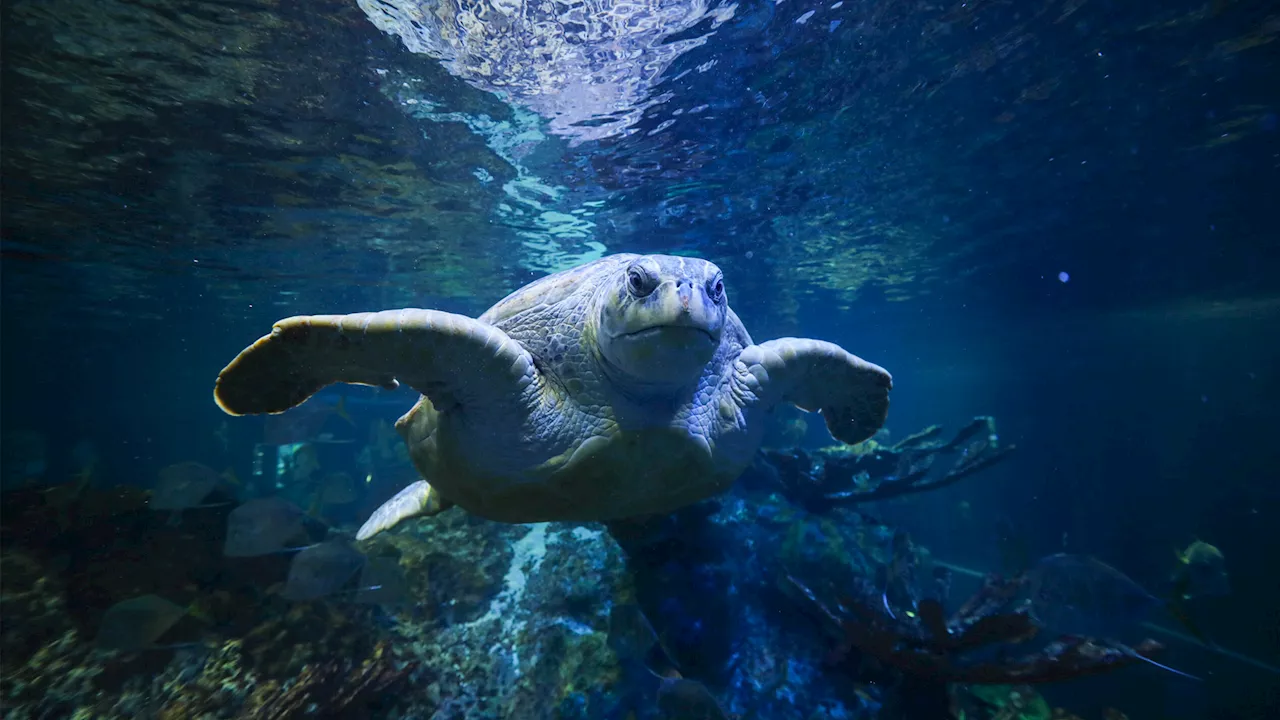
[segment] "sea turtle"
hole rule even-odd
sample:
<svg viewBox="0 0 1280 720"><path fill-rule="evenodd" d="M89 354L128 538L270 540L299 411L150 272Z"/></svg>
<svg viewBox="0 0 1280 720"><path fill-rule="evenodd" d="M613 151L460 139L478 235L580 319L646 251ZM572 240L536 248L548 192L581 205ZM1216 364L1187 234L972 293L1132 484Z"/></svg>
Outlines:
<svg viewBox="0 0 1280 720"><path fill-rule="evenodd" d="M728 302L721 270L709 261L677 256L616 254L539 279L505 297L477 319L423 308L338 315L297 316L282 320L223 369L213 391L218 406L231 415L283 413L329 384L342 382L395 388L402 382L422 395L396 425L423 480L413 483L377 510L357 535L362 540L409 517L433 514L456 504L474 515L502 522L610 521L669 512L726 490L753 459L772 408L784 401L824 415L830 434L848 444L870 438L886 420L891 374L829 342L784 337L755 345Z"/></svg>

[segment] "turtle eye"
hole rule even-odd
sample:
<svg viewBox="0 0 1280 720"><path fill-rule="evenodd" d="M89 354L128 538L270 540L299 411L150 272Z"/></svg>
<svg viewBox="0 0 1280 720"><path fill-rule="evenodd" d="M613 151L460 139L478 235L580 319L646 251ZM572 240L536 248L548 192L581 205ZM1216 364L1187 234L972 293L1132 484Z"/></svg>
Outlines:
<svg viewBox="0 0 1280 720"><path fill-rule="evenodd" d="M648 273L643 268L633 267L628 270L628 288L631 293L637 297L644 298L653 292L654 288Z"/></svg>
<svg viewBox="0 0 1280 720"><path fill-rule="evenodd" d="M708 293L713 302L720 303L724 297L724 286L723 279L718 276L708 285Z"/></svg>

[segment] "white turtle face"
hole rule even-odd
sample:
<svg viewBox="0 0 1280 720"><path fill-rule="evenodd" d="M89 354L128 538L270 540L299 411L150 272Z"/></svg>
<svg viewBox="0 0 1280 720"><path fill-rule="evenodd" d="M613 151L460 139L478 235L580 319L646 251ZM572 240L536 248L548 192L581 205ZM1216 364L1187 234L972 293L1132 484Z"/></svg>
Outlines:
<svg viewBox="0 0 1280 720"><path fill-rule="evenodd" d="M696 380L719 346L728 308L722 273L715 264L699 259L660 255L639 257L621 271L602 306L598 337L599 346L605 359L617 369L641 382L666 385L683 384Z"/></svg>

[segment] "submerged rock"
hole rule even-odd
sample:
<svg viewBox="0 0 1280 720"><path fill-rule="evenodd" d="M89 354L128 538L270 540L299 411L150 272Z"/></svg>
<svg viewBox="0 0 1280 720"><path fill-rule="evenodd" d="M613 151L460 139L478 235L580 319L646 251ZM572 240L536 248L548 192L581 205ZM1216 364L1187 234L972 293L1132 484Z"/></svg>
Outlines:
<svg viewBox="0 0 1280 720"><path fill-rule="evenodd" d="M575 705L585 701L591 716L599 716L618 679L618 666L606 642L611 604L632 594L621 549L600 526L549 523L515 526L481 521L454 511L409 525L406 532L394 532L371 543L371 555L382 545L397 548L411 583L430 600L423 611L432 617L423 623L397 622L396 631L407 643L407 651L435 676L424 692L437 718L555 718L561 704Z"/></svg>
<svg viewBox="0 0 1280 720"><path fill-rule="evenodd" d="M807 511L779 475L790 472L778 453L763 457L731 492L675 513L608 524L543 523L516 526L482 520L457 509L403 523L355 546L377 572L362 572L308 601L286 591L292 553L227 558L223 552L231 507L186 510L180 527L147 508L145 493L124 490L18 491L5 495L0 620L6 629L0 651L5 717L193 717L230 718L356 717L450 720L505 719L656 720L683 714L663 688L695 687L706 696L699 708L743 719L873 718L887 715L905 692L902 672L867 653L851 653L846 639L787 588L794 577L823 597L840 598L890 575L904 584L932 577L928 554L904 536L846 506ZM91 643L109 606L143 595L157 595L186 611L176 624L129 653L96 651ZM618 657L626 643L610 638L610 613L621 604L640 610L667 659L661 666L647 656ZM864 452L848 462L875 461ZM885 603L902 600L887 589ZM902 443L932 442L916 435Z"/></svg>
<svg viewBox="0 0 1280 720"><path fill-rule="evenodd" d="M389 608L357 603L355 594L294 603L280 597L289 558L221 558L226 509L211 509L180 533L140 503L94 516L94 522L67 534L53 522L59 511L83 519L80 501L68 507L47 506L34 492L30 498L8 496L2 563L5 579L0 611L6 631L0 653L4 666L3 697L5 717L133 717L145 707L162 717L331 717L346 712L358 717L547 718L562 716L561 705L603 718L613 705L620 672L606 641L611 603L632 594L621 549L601 527L554 524L519 526L485 522L455 511L407 525L364 545L371 558L400 565L408 593ZM150 647L131 652L96 651L91 642L107 606L144 591L166 595L203 618L186 617ZM182 536L189 572L175 575L163 561L147 574L144 561L156 539L171 542ZM117 534L130 539L122 547L88 540ZM132 569L107 585L112 569ZM53 532L62 532L63 542L50 542Z"/></svg>

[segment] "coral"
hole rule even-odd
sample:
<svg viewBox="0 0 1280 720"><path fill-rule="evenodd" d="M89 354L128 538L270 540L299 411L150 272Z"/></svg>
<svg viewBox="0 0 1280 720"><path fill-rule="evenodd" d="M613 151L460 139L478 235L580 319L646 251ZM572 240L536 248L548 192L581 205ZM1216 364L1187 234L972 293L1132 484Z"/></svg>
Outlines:
<svg viewBox="0 0 1280 720"><path fill-rule="evenodd" d="M976 685L966 687L963 693L957 693L956 706L963 711L966 718L984 718L988 720L1073 720L1069 715L1056 715L1041 695L1032 686Z"/></svg>
<svg viewBox="0 0 1280 720"><path fill-rule="evenodd" d="M727 495L685 509L670 516L609 526L627 554L627 563L636 580L637 599L682 675L705 684L725 711L743 718L769 718L773 720L806 720L811 717L862 718L875 706L874 692L851 691L823 668L826 639L815 635L773 585L776 574L800 557L818 573L837 568L851 580L871 567L855 537L857 523L828 522L834 518L814 516L791 507L780 495L760 493L740 485ZM653 694L649 693L646 707L652 712Z"/></svg>
<svg viewBox="0 0 1280 720"><path fill-rule="evenodd" d="M1160 644L1148 639L1133 649L1111 640L1096 638L1062 638L1037 649L1024 649L1024 644L1037 636L1039 629L1022 607L1010 608L1023 584L1022 576L1008 580L989 575L982 587L948 618L939 598L917 599L918 593L909 589L907 603L915 610L894 612L887 592L878 592L867 582L858 583L853 596L832 604L794 576L786 575L779 582L782 591L840 642L828 658L835 663L853 663L851 672L861 675L861 667L868 659L898 673L895 712L904 718L952 717L947 686L955 684L1027 685L1054 682L1103 673L1137 663L1163 649Z"/></svg>
<svg viewBox="0 0 1280 720"><path fill-rule="evenodd" d="M417 663L396 659L388 642L381 642L368 653L361 655L325 654L303 665L290 675L270 675L253 670L240 641L229 641L206 657L192 657L188 666L177 660L168 668L153 699L157 715L162 720L213 716L278 720L301 717L347 718L384 716L399 699L398 689L418 672Z"/></svg>
<svg viewBox="0 0 1280 720"><path fill-rule="evenodd" d="M395 662L385 641L378 645L369 657L358 663L339 655L330 655L330 659L306 665L293 681L282 684L273 682L265 684L256 689L240 715L244 718L259 718L263 720L285 720L309 714L311 706L323 707L325 717L367 717L376 706L392 703L384 701L394 697L395 686L404 681L416 667L415 663L404 664Z"/></svg>
<svg viewBox="0 0 1280 720"><path fill-rule="evenodd" d="M968 654L1002 642L1017 645L1035 637L1039 629L1024 611L1006 609L1022 584L1021 578L1006 580L993 576L949 618L945 617L940 600L920 599L914 612L893 613L879 594L864 588L859 599L846 599L835 605L828 605L801 581L788 575L782 585L785 592L821 619L840 628L846 639L836 654L840 656L856 649L910 674L935 678L950 683L1031 684L1060 681L1100 673L1140 662L1133 652L1146 656L1159 651L1163 647L1151 639L1132 649L1106 639L1070 638L1052 642L1039 651L1015 657L1003 653L999 660L969 659Z"/></svg>
<svg viewBox="0 0 1280 720"><path fill-rule="evenodd" d="M88 653L67 613L66 604L56 584L42 576L40 566L30 556L12 551L0 558L0 576L3 580L3 591L0 595L0 625L5 629L0 638L0 704L5 717L71 716L79 706L78 698L92 694L94 675L80 669Z"/></svg>
<svg viewBox="0 0 1280 720"><path fill-rule="evenodd" d="M964 427L948 442L938 442L941 426L932 426L891 446L882 445L874 439L855 445L824 449L811 454L799 448L763 451L764 458L772 467L789 500L813 512L931 490L948 486L1004 460L1017 446L1000 444L993 418L981 415ZM944 455L957 455L955 462L942 475L932 472L937 459Z"/></svg>
<svg viewBox="0 0 1280 720"><path fill-rule="evenodd" d="M1085 720L1079 716L1061 707L1052 707L1036 689L1029 685L968 685L956 690L953 707L958 715L970 720ZM1127 720L1127 714L1113 708L1106 708L1099 720Z"/></svg>

